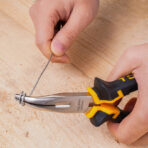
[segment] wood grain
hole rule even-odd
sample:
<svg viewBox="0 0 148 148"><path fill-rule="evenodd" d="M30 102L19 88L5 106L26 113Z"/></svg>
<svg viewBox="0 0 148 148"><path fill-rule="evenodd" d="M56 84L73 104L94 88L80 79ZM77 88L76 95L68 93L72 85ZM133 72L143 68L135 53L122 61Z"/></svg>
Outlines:
<svg viewBox="0 0 148 148"><path fill-rule="evenodd" d="M16 147L27 148L49 148L47 147L56 148L88 148L92 147L101 148L119 148L133 147L131 146L127 146L117 143L107 130L106 125L96 128L92 126L87 118L82 114L62 114L46 112L31 108L27 106L23 107L18 104L14 99L14 94L18 93L22 90L29 92L40 71L47 61L40 53L34 43L34 29L28 13L29 9L33 2L29 0L1 0L0 3L0 147L5 148ZM87 86L93 86L93 77L97 76L105 79L116 62L125 49L131 45L143 43L148 41L148 1L144 0L139 1L133 0L108 0L100 2L100 10L94 22L82 32L72 46L68 53L71 58L72 63L68 65L56 64L50 64L50 65L35 92L36 95L50 94L59 92L70 91L86 91ZM122 106L127 101L123 101Z"/></svg>

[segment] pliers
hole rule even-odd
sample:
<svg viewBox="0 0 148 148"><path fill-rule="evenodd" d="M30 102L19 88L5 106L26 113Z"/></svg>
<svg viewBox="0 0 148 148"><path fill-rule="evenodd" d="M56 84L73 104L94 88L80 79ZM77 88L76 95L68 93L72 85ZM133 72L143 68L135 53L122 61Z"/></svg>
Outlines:
<svg viewBox="0 0 148 148"><path fill-rule="evenodd" d="M138 88L137 83L135 79L133 74L130 74L126 76L114 81L110 82L105 81L99 78L95 78L94 83L94 88L88 87L88 92L68 93L61 93L48 96L32 97L27 96L25 93L17 94L15 95L15 99L20 101L19 102L23 105L28 104L35 107L42 109L45 109L51 111L66 113L85 113L85 114L90 120L93 125L98 126L109 120L113 121L118 123L122 121L122 119L126 117L129 113L120 109L115 105L114 104L125 96L132 92L137 90Z"/></svg>

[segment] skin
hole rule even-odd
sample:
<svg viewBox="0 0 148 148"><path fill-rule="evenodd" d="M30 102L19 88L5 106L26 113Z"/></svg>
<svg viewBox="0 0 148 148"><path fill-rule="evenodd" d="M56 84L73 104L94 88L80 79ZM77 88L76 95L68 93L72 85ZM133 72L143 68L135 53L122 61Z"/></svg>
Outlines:
<svg viewBox="0 0 148 148"><path fill-rule="evenodd" d="M68 63L70 61L69 60L68 56L64 53L68 50L72 43L78 35L85 27L89 25L97 13L98 8L99 4L98 5L98 0L37 0L33 5L30 10L30 15L32 19L33 23L35 27L36 37L36 44L43 54L45 57L49 58L51 51L54 55L52 59L52 62ZM62 29L54 36L54 28L57 23L60 20L62 20L66 22L66 23Z"/></svg>
<svg viewBox="0 0 148 148"><path fill-rule="evenodd" d="M148 93L148 43L140 45L134 46L126 50L120 58L116 65L113 69L108 79L108 80L112 81L115 80L132 72L133 73L138 84L138 94L137 98L133 98L126 106L125 109L132 112L119 124L115 123L108 122L108 127L110 131L117 141L126 144L148 144L148 97L147 99Z"/></svg>
<svg viewBox="0 0 148 148"><path fill-rule="evenodd" d="M30 15L34 24L36 33L36 44L45 57L49 58L52 51L54 55L52 58L52 62L68 63L69 59L66 52L80 32L92 21L95 16L97 12L98 6L98 0L37 0L33 5L30 10ZM148 144L148 93L147 88L148 90L148 44L144 44L142 45L134 46L126 50L120 58L113 70L108 78L108 80L112 81L117 79L122 76L124 76L132 72L134 75L138 84L138 94L137 98L133 98L126 104L125 110L131 111L130 115L127 116L120 124L108 122L108 127L110 131L117 141L126 144ZM54 27L60 19L66 22L66 23L62 29L54 36Z"/></svg>

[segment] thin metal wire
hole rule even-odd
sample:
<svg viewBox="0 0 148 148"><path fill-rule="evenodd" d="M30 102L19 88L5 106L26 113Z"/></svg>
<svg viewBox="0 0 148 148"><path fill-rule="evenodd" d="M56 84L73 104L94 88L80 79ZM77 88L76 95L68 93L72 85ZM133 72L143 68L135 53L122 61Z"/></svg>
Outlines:
<svg viewBox="0 0 148 148"><path fill-rule="evenodd" d="M50 56L50 57L47 63L40 74L35 84L34 85L34 86L31 91L29 96L33 96L32 95L36 87L40 80L42 76L49 64L53 55L52 52Z"/></svg>

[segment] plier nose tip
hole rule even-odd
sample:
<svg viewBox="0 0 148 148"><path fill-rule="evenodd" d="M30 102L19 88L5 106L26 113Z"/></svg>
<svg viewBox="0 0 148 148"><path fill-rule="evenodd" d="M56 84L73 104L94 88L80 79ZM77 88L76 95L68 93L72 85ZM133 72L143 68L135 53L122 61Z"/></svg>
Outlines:
<svg viewBox="0 0 148 148"><path fill-rule="evenodd" d="M53 96L55 95L51 96L37 97L25 96L27 95L23 92L19 93L21 94L16 94L15 97L16 100L19 101L20 104L23 105L28 104L35 107L43 109L47 109L51 111L57 111L66 112L67 108L71 107L69 106L71 105L67 103L69 102L62 101L64 100L58 98L58 96Z"/></svg>
<svg viewBox="0 0 148 148"><path fill-rule="evenodd" d="M20 104L25 105L25 100L24 102L26 95L27 94L22 91L20 94L16 94L15 97L16 100L19 101Z"/></svg>
<svg viewBox="0 0 148 148"><path fill-rule="evenodd" d="M37 105L48 106L49 105L54 106L57 98L53 96L36 97L28 96L27 97L26 93L22 92L20 94L16 94L15 97L16 100L19 101L20 104L24 105L26 103L32 105Z"/></svg>

